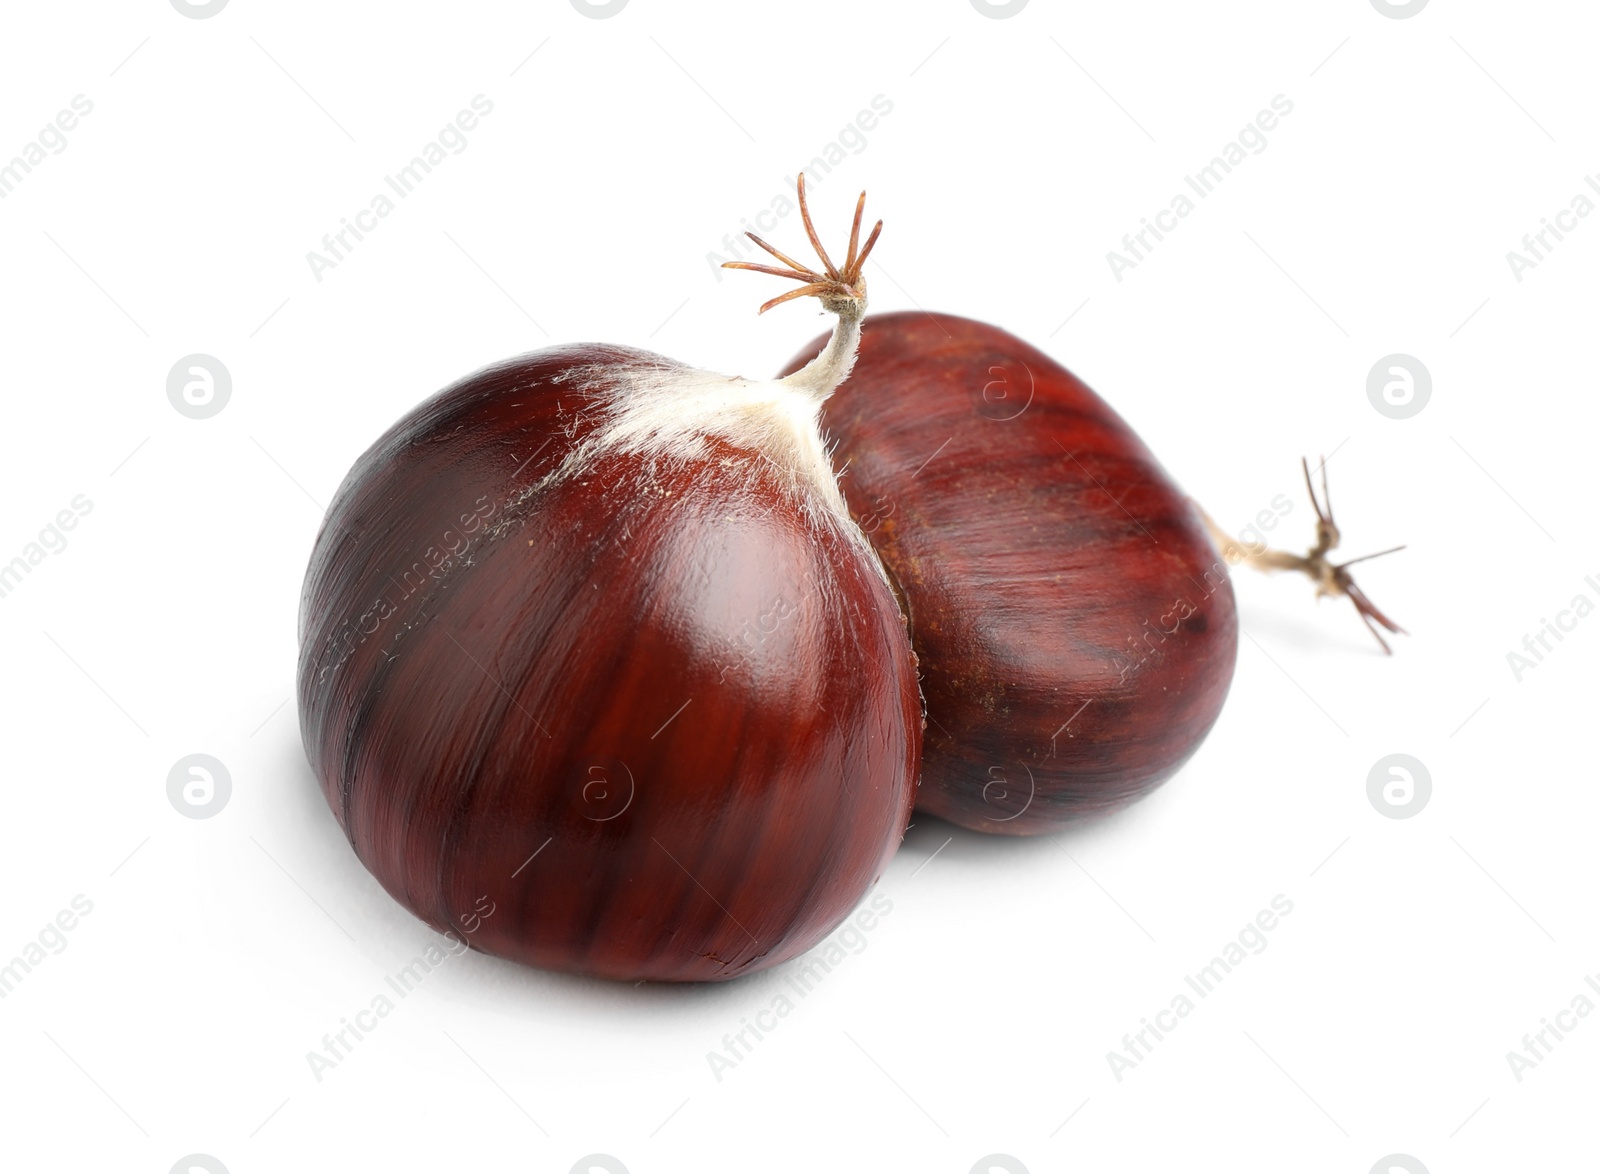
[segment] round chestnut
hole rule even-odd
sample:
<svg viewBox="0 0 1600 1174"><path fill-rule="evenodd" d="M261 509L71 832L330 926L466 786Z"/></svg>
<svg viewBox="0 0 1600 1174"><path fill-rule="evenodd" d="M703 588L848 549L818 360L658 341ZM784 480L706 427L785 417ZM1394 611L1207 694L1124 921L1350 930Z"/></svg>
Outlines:
<svg viewBox="0 0 1600 1174"><path fill-rule="evenodd" d="M1017 835L1044 833L1127 804L1171 776L1202 742L1222 707L1234 669L1239 630L1229 573L1196 511L1129 426L1093 391L1045 353L994 326L945 314L906 312L871 316L851 377L826 404L822 418L847 502L900 589L919 663L928 720L917 808L977 831Z"/></svg>
<svg viewBox="0 0 1600 1174"><path fill-rule="evenodd" d="M717 980L754 972L804 952L834 929L864 896L901 840L910 814L923 725L913 656L902 616L880 563L840 497L818 427L821 404L850 369L866 301L858 209L847 264L796 292L817 295L839 323L816 362L778 381L745 380L698 370L646 352L607 346L558 347L490 367L439 393L394 425L357 462L334 499L313 550L302 596L298 701L304 744L327 801L359 858L397 900L427 923L489 953L548 968L626 980Z"/></svg>

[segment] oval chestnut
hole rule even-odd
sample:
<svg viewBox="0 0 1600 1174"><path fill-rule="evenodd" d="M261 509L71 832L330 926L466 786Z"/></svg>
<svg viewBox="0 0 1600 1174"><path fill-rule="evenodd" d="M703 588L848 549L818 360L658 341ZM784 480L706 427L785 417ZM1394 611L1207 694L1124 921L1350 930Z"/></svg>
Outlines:
<svg viewBox="0 0 1600 1174"><path fill-rule="evenodd" d="M825 406L823 419L848 505L899 586L909 616L928 716L917 808L978 831L1020 835L1051 832L1082 817L1121 808L1171 776L1198 746L1216 719L1231 681L1239 633L1229 573L1193 507L1126 423L1088 387L1044 353L996 327L950 315L909 312L869 316L854 371ZM817 351L815 344L785 370L793 370Z"/></svg>
<svg viewBox="0 0 1600 1174"><path fill-rule="evenodd" d="M646 352L599 346L551 349L489 368L448 388L400 420L359 459L333 501L313 551L302 597L298 699L304 743L326 798L358 857L396 899L430 925L489 953L544 967L626 980L720 980L760 970L811 948L851 912L896 849L909 818L920 748L921 712L911 645L885 573L840 498L817 425L820 404L849 369L865 301L857 264L813 291L840 319L834 340L813 365L782 381L748 381L696 370Z"/></svg>

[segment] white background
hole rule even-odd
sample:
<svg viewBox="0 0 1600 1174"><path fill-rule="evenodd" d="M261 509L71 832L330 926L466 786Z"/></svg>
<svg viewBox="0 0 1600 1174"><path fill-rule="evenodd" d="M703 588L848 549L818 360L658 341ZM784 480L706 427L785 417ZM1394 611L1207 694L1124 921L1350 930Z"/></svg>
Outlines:
<svg viewBox="0 0 1600 1174"><path fill-rule="evenodd" d="M1600 576L1592 494L1596 216L1516 281L1505 257L1597 174L1593 5L1435 1L1412 19L1386 19L1367 1L1032 5L1003 20L959 0L742 4L640 0L600 21L561 1L449 5L235 1L209 20L129 2L8 5L1 30L0 161L24 146L80 93L94 109L0 204L6 423L0 434L0 563L17 556L79 494L93 509L0 605L7 782L0 842L0 962L82 894L94 909L0 1004L0 1167L164 1172L197 1152L232 1172L483 1169L566 1172L592 1152L635 1174L707 1170L967 1172L991 1153L1026 1171L1191 1169L1365 1173L1396 1152L1435 1174L1592 1164L1600 1015L1516 1080L1506 1057L1600 973L1595 901L1593 719L1600 618L1587 618L1518 682L1506 656ZM745 375L772 373L825 325L812 304L753 313L780 283L711 269L712 253L881 93L894 108L813 194L827 241L841 236L858 189L888 224L870 274L875 310L927 307L997 322L1068 363L1131 421L1177 479L1232 530L1284 492L1296 505L1274 538L1297 548L1311 539L1297 458L1326 452L1346 555L1409 542L1358 579L1411 633L1386 660L1344 601L1314 605L1307 581L1236 576L1245 637L1226 712L1180 776L1126 814L1052 839L990 840L921 817L879 884L894 910L749 1058L715 1080L706 1055L784 988L785 968L721 986L687 989L572 980L473 955L451 960L319 1083L305 1057L433 938L363 871L326 808L302 753L291 697L299 584L323 508L354 458L400 413L484 362L554 343L602 339ZM1116 280L1105 257L1280 93L1294 112L1140 265ZM1294 909L1224 985L1119 1082L1107 1057L1279 893ZM346 259L316 280L306 258L479 93L494 113ZM1366 398L1368 369L1394 351L1417 356L1433 374L1432 400L1411 420L1387 419ZM192 752L226 763L234 793L215 818L186 819L167 801L167 771ZM227 365L233 397L212 419L186 419L166 399L168 369L198 351ZM1368 769L1396 751L1427 764L1433 797L1413 819L1385 818L1367 798ZM771 233L781 248L802 248L793 216Z"/></svg>

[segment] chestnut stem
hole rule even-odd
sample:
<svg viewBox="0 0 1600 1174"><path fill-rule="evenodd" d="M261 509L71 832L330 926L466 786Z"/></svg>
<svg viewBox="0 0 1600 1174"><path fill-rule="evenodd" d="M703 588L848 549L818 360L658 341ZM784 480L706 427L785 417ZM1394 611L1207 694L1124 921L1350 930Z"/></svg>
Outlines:
<svg viewBox="0 0 1600 1174"><path fill-rule="evenodd" d="M1319 502L1307 460L1302 457L1302 468L1308 493L1317 517L1315 544L1303 555L1269 548L1262 544L1252 549L1226 533L1197 502L1192 502L1219 551L1231 566L1242 562L1262 572L1289 570L1306 574L1316 585L1316 596L1343 596L1349 599L1386 654L1392 654L1392 650L1378 628L1401 634L1408 634L1373 604L1355 583L1347 568L1351 565L1406 549L1399 546L1337 564L1327 559L1327 554L1339 545L1341 536L1332 514L1325 459L1320 462L1322 497Z"/></svg>
<svg viewBox="0 0 1600 1174"><path fill-rule="evenodd" d="M859 343L861 322L866 310L866 284L861 271L882 230L882 220L877 222L863 245L857 250L866 193L862 192L857 202L844 267L836 267L823 248L808 209L805 192L805 175L802 170L796 179L798 202L805 231L825 270L822 274L793 260L750 231L745 235L788 268L743 262L724 262L723 268L748 270L798 280L806 283L761 305L758 314L799 297L814 296L839 319L827 348L803 368L780 381L784 385L802 392L821 403L850 372Z"/></svg>
<svg viewBox="0 0 1600 1174"><path fill-rule="evenodd" d="M855 362L861 331L861 320L866 310L866 300L863 296L856 299L826 299L824 304L838 319L827 347L802 368L779 381L784 385L805 393L818 402L824 401L848 375Z"/></svg>

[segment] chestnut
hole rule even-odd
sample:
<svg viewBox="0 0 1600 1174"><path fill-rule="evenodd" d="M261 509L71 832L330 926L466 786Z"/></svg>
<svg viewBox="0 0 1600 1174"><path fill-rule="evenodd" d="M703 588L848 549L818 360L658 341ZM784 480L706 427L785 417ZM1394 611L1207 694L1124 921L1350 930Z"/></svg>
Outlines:
<svg viewBox="0 0 1600 1174"><path fill-rule="evenodd" d="M846 500L901 591L919 664L928 720L917 808L976 831L1015 835L1042 834L1129 803L1171 776L1202 742L1222 707L1234 669L1239 630L1228 567L1210 541L1201 517L1129 426L1094 392L1045 353L996 327L943 313L907 312L869 316L853 374L824 406L823 419Z"/></svg>
<svg viewBox="0 0 1600 1174"><path fill-rule="evenodd" d="M775 382L724 377L638 350L596 345L549 349L487 368L442 391L397 422L356 463L332 502L311 556L301 603L298 702L304 744L326 799L358 858L399 902L434 928L459 933L474 948L536 966L624 980L718 980L751 973L802 953L838 926L872 885L905 833L919 761L922 719L912 647L888 578L839 494L818 426L821 403L850 369L866 304L861 267L877 231L859 251L860 205L846 262L771 303L814 294L839 320L831 342L812 364Z"/></svg>

